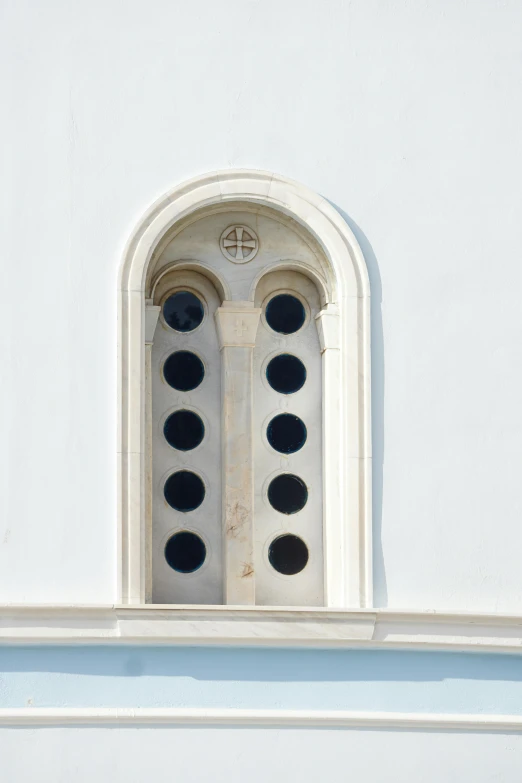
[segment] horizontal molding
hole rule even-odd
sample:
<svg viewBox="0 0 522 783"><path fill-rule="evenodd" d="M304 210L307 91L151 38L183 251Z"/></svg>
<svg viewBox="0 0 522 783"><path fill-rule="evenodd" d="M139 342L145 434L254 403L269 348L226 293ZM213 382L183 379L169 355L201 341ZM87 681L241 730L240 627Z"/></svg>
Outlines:
<svg viewBox="0 0 522 783"><path fill-rule="evenodd" d="M36 605L31 606L3 605L0 609L0 644L157 644L297 647L401 649L414 648L436 650L447 649L467 651L522 653L522 616L514 615L378 610L291 609L266 607L194 606L164 606L138 605L134 606Z"/></svg>
<svg viewBox="0 0 522 783"><path fill-rule="evenodd" d="M0 709L0 726L24 725L29 726L119 725L123 726L151 724L156 725L166 724L189 725L271 726L361 728L427 729L436 730L507 732L522 732L522 716L512 715L476 715L385 712L365 712L335 711L220 709L156 708L18 708L13 709Z"/></svg>

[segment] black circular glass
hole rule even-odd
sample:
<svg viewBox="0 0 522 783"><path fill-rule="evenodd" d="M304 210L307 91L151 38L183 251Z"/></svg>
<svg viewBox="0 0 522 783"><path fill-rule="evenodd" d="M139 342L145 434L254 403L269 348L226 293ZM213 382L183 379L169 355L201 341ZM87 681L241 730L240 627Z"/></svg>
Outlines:
<svg viewBox="0 0 522 783"><path fill-rule="evenodd" d="M190 351L176 351L170 355L164 363L163 372L166 382L173 388L180 391L190 391L198 387L202 382L204 375L204 367L202 361L197 355Z"/></svg>
<svg viewBox="0 0 522 783"><path fill-rule="evenodd" d="M296 332L303 326L306 315L304 306L298 298L289 294L280 294L273 297L269 302L266 308L265 316L268 324L274 331L284 334L290 334Z"/></svg>
<svg viewBox="0 0 522 783"><path fill-rule="evenodd" d="M196 413L186 410L179 410L171 414L167 419L164 425L164 435L169 445L178 450L187 451L195 448L202 442L205 433L205 429L203 421Z"/></svg>
<svg viewBox="0 0 522 783"><path fill-rule="evenodd" d="M291 474L281 474L273 479L270 483L268 489L268 499L273 508L282 513L287 514L293 514L298 512L306 505L308 497L308 492L306 484L298 476Z"/></svg>
<svg viewBox="0 0 522 783"><path fill-rule="evenodd" d="M165 302L163 306L163 315L166 322L172 329L181 332L188 332L192 331L200 325L204 316L204 311L202 303L193 293L186 291L179 291L170 296Z"/></svg>
<svg viewBox="0 0 522 783"><path fill-rule="evenodd" d="M201 478L196 474L191 471L185 470L180 470L170 475L164 486L164 496L167 502L173 509L183 512L189 512L194 510L200 506L204 499L205 495L205 487Z"/></svg>
<svg viewBox="0 0 522 783"><path fill-rule="evenodd" d="M308 548L302 539L297 536L290 534L285 534L275 539L270 545L268 553L269 561L273 568L280 573L287 575L295 575L304 569L307 564L309 557Z"/></svg>
<svg viewBox="0 0 522 783"><path fill-rule="evenodd" d="M165 557L168 564L173 570L182 573L192 573L202 566L206 557L206 548L202 539L194 533L187 531L182 531L173 535L167 542L165 549Z"/></svg>
<svg viewBox="0 0 522 783"><path fill-rule="evenodd" d="M285 413L275 416L269 423L267 429L267 438L270 445L277 451L284 454L291 454L301 449L305 443L307 438L307 432L306 427L302 420L294 414Z"/></svg>
<svg viewBox="0 0 522 783"><path fill-rule="evenodd" d="M266 377L271 387L276 391L283 394L291 394L296 392L302 388L306 380L307 373L305 366L301 360L290 354L280 354L272 359L269 363L266 370Z"/></svg>

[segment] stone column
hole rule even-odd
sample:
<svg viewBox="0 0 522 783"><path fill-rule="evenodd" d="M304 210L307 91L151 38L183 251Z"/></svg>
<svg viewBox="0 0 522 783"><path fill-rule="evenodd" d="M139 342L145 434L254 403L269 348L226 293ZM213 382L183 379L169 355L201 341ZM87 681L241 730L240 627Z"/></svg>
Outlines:
<svg viewBox="0 0 522 783"><path fill-rule="evenodd" d="M341 386L340 329L340 319L337 305L329 304L316 316L316 320L322 353L323 397L323 530L325 577L325 606L341 608L345 605L344 587L346 563L342 553L346 551L346 534L342 522L341 494L339 466L342 458L341 449L340 402Z"/></svg>
<svg viewBox="0 0 522 783"><path fill-rule="evenodd" d="M255 605L255 584L253 560L253 524L254 502L253 473L253 435L252 431L253 405L252 376L253 352L261 311L249 302L224 301L222 305L216 312L216 322L222 357L222 407L223 413L222 436L224 576L224 603L230 605Z"/></svg>

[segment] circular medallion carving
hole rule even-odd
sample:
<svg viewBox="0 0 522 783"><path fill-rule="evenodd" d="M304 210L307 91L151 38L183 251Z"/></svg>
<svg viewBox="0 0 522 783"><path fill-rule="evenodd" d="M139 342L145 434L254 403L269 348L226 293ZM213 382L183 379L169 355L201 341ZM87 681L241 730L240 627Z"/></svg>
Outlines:
<svg viewBox="0 0 522 783"><path fill-rule="evenodd" d="M221 236L220 241L221 250L224 256L232 262L240 264L249 262L254 258L258 251L259 247L258 237L252 229L243 225L235 225L227 228Z"/></svg>

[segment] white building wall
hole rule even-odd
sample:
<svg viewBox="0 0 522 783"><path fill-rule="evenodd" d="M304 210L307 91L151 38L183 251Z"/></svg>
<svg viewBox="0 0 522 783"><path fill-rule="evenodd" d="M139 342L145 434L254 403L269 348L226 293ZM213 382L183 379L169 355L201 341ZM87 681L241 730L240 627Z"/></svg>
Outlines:
<svg viewBox="0 0 522 783"><path fill-rule="evenodd" d="M0 500L2 601L112 601L116 591L116 282L123 246L138 218L151 203L175 183L210 169L245 166L273 170L300 181L332 200L347 217L366 253L373 293L373 332L375 579L377 605L518 611L522 592L521 543L522 378L520 340L522 158L520 154L522 6L515 0L499 4L491 0L414 3L352 2L151 2L3 1L0 56L5 90L2 136L2 381L0 391Z"/></svg>
<svg viewBox="0 0 522 783"><path fill-rule="evenodd" d="M522 455L520 272L522 173L519 136L522 107L520 43L522 8L518 1L398 3L365 2L194 2L82 2L20 0L2 3L2 69L6 90L2 125L3 185L1 320L3 368L0 395L0 564L3 601L112 601L116 587L116 281L123 245L146 207L174 184L206 170L242 166L274 170L301 181L334 202L347 216L363 247L372 279L373 329L375 580L377 605L518 611L522 584L519 554L522 542L520 463Z"/></svg>
<svg viewBox="0 0 522 783"><path fill-rule="evenodd" d="M428 0L424 3L371 0L196 1L138 0L3 0L0 4L0 70L2 74L0 270L0 603L112 603L116 598L117 572L116 475L116 343L117 277L125 242L148 205L177 183L208 170L236 167L261 168L298 180L332 201L347 219L365 253L372 285L372 325L375 605L522 613L522 482L521 245L522 4L516 0ZM7 780L167 779L224 779L279 780L345 776L370 781L391 780L518 780L522 750L517 735L377 731L219 728L207 729L139 728L86 730L63 728L0 732L0 749ZM445 654L433 653L415 674L405 661L388 674L352 674L361 691L357 709L520 714L518 664L507 672L501 659L472 674L462 663L463 693L477 695L471 706L458 698L436 699L458 676L436 669ZM51 676L72 672L80 684L77 706L100 703L110 684L141 681L141 665L115 671L83 649L83 667L62 650L45 662L23 664L15 649L1 663L0 694L11 709L31 706L38 689L31 677L35 671L51 690L35 706L59 707L69 702ZM217 664L210 649L198 675L186 663L167 672L174 695L180 682L190 679L204 700ZM242 674L232 660L214 677L250 696L244 681L263 689L271 674ZM302 679L314 683L314 709L325 707L330 687L314 674L321 661L319 651ZM277 681L278 707L288 705L295 686L295 662L289 661ZM373 700L383 681L394 683L389 704ZM350 682L349 658L341 659L336 679ZM335 708L355 708L349 688ZM405 681L412 701L399 704ZM514 700L498 696L500 681ZM120 706L117 689L107 706ZM147 701L136 692L131 708ZM223 706L235 701L224 689ZM93 686L93 671L104 681Z"/></svg>
<svg viewBox="0 0 522 783"><path fill-rule="evenodd" d="M515 782L519 779L522 760L522 737L495 735L448 735L443 733L373 732L337 731L333 729L257 729L221 727L205 732L204 755L215 783L235 783L246 779L258 783L270 778L275 781L299 780L309 782L326 779L361 780L367 783L401 783L420 780L426 783L459 783L463 780ZM110 743L105 729L41 729L36 735L14 729L6 731L0 741L4 768L9 780L23 780L29 783L89 783L93 780L119 780L136 783L151 779L159 783L170 783L173 778L182 781L208 781L202 761L202 736L192 728L177 729L141 727L130 729L110 729ZM34 755L39 759L39 770L35 769ZM375 762L376 756L384 760L384 766Z"/></svg>

